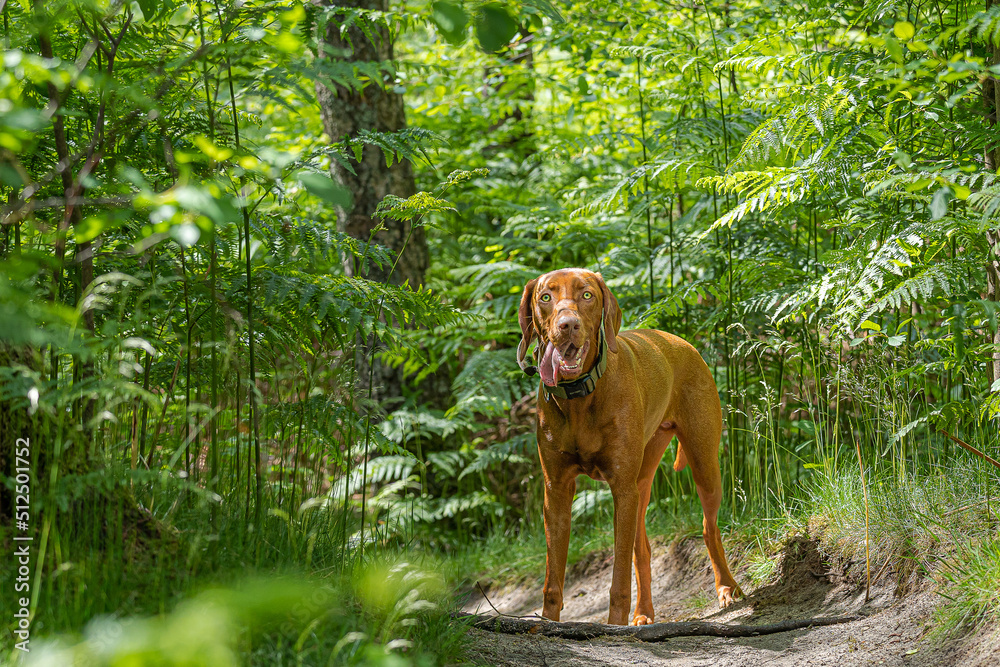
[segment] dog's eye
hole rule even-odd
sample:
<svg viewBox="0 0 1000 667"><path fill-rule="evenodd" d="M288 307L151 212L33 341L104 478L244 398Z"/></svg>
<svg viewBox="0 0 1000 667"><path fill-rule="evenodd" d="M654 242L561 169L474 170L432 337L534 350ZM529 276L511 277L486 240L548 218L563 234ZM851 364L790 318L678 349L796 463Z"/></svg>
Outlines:
<svg viewBox="0 0 1000 667"><path fill-rule="evenodd" d="M583 294L583 298L586 299L590 299L594 296L593 295L590 291L585 291Z"/></svg>
<svg viewBox="0 0 1000 667"><path fill-rule="evenodd" d="M551 295L547 293L541 295L540 300L543 302L549 302L551 299Z"/></svg>

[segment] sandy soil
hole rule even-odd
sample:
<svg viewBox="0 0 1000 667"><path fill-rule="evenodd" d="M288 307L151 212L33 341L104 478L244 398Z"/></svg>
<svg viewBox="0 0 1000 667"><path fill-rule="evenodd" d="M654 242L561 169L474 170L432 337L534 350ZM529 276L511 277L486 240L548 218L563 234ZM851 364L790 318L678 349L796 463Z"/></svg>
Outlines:
<svg viewBox="0 0 1000 667"><path fill-rule="evenodd" d="M1000 665L1000 633L991 630L972 637L946 641L929 638L934 607L942 601L931 582L885 568L872 587L871 598L866 604L862 565L839 562L820 553L816 541L800 538L786 544L774 580L749 592L747 597L724 611L716 608L711 569L702 540L692 538L653 546L653 597L657 621L706 620L738 624L757 624L821 616L860 615L864 618L845 624L746 639L680 638L657 643L611 638L586 641L569 641L529 635L505 635L471 629L469 659L473 664L518 667L529 665L565 666L610 665L732 666L863 665L966 665L977 667ZM598 552L569 570L562 621L604 621L607 617L612 554ZM521 616L540 613L541 588L535 583L486 588L490 603L502 613ZM494 613L479 591L469 594L464 610L476 613Z"/></svg>

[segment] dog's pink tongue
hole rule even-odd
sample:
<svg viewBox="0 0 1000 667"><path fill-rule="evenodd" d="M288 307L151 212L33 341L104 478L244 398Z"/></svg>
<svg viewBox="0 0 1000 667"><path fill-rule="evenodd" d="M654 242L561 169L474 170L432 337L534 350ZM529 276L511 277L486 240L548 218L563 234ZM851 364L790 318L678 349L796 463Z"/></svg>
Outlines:
<svg viewBox="0 0 1000 667"><path fill-rule="evenodd" d="M548 386L556 386L558 383L558 368L562 359L561 355L551 342L546 345L545 352L538 366L540 375L544 384Z"/></svg>

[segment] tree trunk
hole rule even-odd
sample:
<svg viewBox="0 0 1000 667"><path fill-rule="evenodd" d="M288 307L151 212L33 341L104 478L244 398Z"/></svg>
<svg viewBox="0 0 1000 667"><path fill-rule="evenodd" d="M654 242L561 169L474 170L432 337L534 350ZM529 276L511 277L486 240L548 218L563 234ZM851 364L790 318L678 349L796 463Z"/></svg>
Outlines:
<svg viewBox="0 0 1000 667"><path fill-rule="evenodd" d="M993 230L986 233L987 238L991 251L991 255L988 259L986 266L987 276L987 287L986 298L995 303L1000 303L1000 230ZM991 385L1000 379L1000 321L992 335L994 347L992 353L992 358L990 380Z"/></svg>
<svg viewBox="0 0 1000 667"><path fill-rule="evenodd" d="M389 193L405 199L417 192L410 162L403 161L387 167L381 148L369 145L364 147L361 161L353 163L354 173L334 161L331 167L332 178L350 190L353 196L353 209L349 211L337 206L338 230L366 242L376 225L374 213L379 202ZM334 142L354 137L362 130L395 132L405 128L406 122L402 95L393 91L393 76L386 74L381 82L369 82L360 90L317 84L317 93L324 129ZM411 223L386 219L384 230L375 235L374 241L388 248L393 257L401 255L390 282L399 285L407 283L414 289L422 285L428 264L428 251L423 228L411 229ZM351 62L388 63L393 59L392 43L385 27L372 25L369 34L376 40L372 42L356 24L341 34L339 21L335 18L326 25L320 57ZM376 397L381 400L401 396L402 369L386 367L376 360L373 376ZM346 274L384 282L389 276L391 265L379 267L369 263L367 271L352 257L347 257L344 266ZM318 0L322 6L386 11L388 4L387 0ZM367 355L361 352L358 356L359 379L367 386L368 376Z"/></svg>
<svg viewBox="0 0 1000 667"><path fill-rule="evenodd" d="M1000 229L986 231L986 237L989 250L985 267L987 280L986 299L995 303L1000 302ZM988 127L996 128L1000 106L1000 85L995 77L988 76L983 79L982 87L985 121ZM1000 322L992 334L993 349L989 366L989 378L991 385L1000 378ZM1000 144L986 144L984 151L984 165L987 170L995 173L1000 165ZM993 65L1000 63L1000 46L992 42L992 37L987 38L991 40L987 46L989 63ZM986 9L997 3L993 0L986 0Z"/></svg>

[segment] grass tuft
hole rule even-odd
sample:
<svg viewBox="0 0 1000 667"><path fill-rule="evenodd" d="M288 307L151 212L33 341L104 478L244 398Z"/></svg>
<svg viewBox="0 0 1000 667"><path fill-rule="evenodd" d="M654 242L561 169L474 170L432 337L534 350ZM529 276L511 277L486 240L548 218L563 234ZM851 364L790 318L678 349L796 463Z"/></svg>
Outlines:
<svg viewBox="0 0 1000 667"><path fill-rule="evenodd" d="M996 488L996 475L974 462L961 462L946 471L938 470L926 475L910 475L901 480L893 474L873 468L869 471L871 559L876 572L884 571L882 565L888 562L899 575L916 572L930 573L938 563L950 557L956 544L966 540L981 539L989 535L991 516L986 499L991 488ZM818 535L827 549L851 560L864 560L864 496L857 470L844 470L835 475L820 477L813 487L807 509L811 531Z"/></svg>
<svg viewBox="0 0 1000 667"><path fill-rule="evenodd" d="M956 556L944 565L942 573L949 585L940 593L946 598L946 602L935 610L936 632L950 637L966 631L974 632L986 627L995 627L1000 621L1000 538L977 544L967 542L958 546Z"/></svg>

